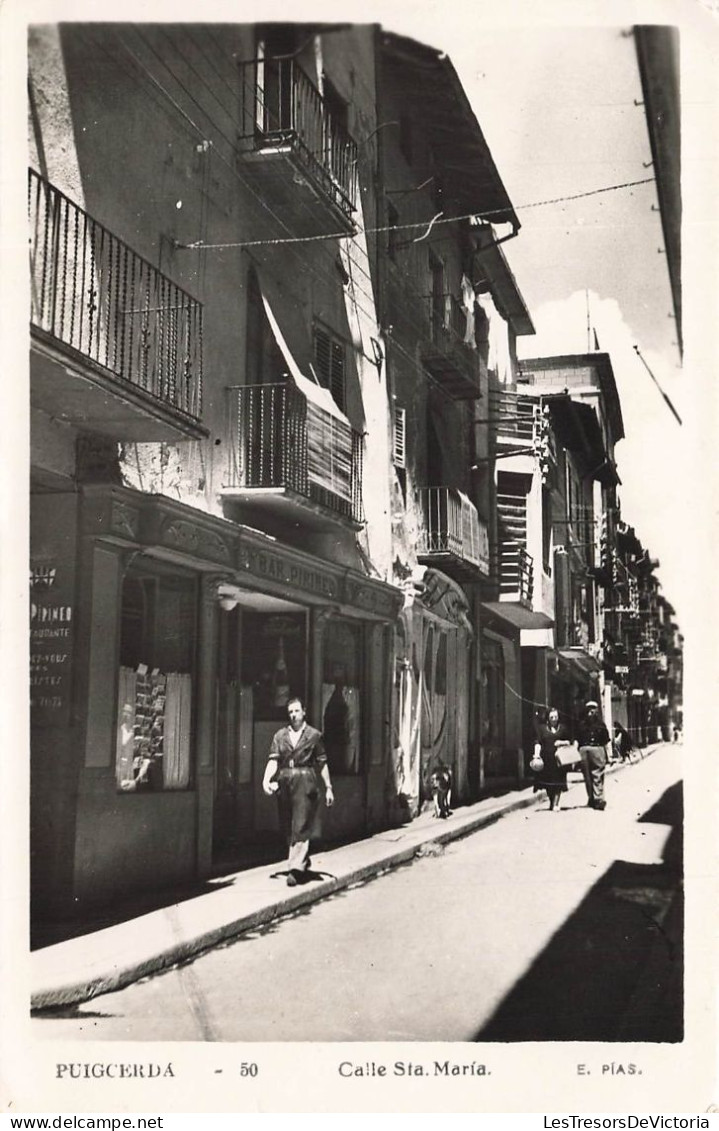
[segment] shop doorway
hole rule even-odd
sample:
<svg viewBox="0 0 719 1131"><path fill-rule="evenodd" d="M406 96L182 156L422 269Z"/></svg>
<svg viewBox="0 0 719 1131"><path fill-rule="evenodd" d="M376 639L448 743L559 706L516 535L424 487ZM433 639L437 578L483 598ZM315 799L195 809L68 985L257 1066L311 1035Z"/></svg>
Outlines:
<svg viewBox="0 0 719 1131"><path fill-rule="evenodd" d="M276 803L261 790L264 770L273 734L287 722L287 702L295 694L306 700L308 672L307 613L300 607L270 596L248 593L236 608L222 615L219 632L215 758L215 794L213 816L213 855L216 866L224 861L249 861L260 855L275 841L278 831Z"/></svg>

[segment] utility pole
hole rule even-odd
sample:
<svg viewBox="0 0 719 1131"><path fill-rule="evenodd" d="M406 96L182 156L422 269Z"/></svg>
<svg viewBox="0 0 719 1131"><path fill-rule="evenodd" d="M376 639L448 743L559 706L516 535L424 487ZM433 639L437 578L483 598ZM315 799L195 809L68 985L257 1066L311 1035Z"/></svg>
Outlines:
<svg viewBox="0 0 719 1131"><path fill-rule="evenodd" d="M640 351L636 343L633 348L660 392L665 402L679 424L682 425L682 421L668 396L661 387L658 381Z"/></svg>

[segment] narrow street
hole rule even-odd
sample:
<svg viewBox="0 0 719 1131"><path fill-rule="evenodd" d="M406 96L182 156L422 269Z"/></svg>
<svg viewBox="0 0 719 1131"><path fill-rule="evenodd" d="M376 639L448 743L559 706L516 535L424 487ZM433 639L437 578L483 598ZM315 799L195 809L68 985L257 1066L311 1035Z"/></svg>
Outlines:
<svg viewBox="0 0 719 1131"><path fill-rule="evenodd" d="M681 780L682 746L667 746L607 778L607 811L588 810L582 784L573 785L556 814L543 805L506 816L494 825L361 886L344 891L263 930L250 933L191 962L75 1008L36 1016L32 1023L36 1038L58 1039L254 1041L378 1041L387 1040L504 1041L554 1040L675 1041L682 1039Z"/></svg>

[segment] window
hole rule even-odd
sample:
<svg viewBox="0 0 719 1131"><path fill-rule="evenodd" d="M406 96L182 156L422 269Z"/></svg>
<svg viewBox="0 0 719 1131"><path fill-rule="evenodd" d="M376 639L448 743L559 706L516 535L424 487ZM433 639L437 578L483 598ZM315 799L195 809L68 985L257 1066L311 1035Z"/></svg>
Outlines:
<svg viewBox="0 0 719 1131"><path fill-rule="evenodd" d="M501 772L501 752L504 747L505 737L505 679L503 650L499 643L483 636L481 647L481 697L480 701L481 717L481 740L485 750L485 765L487 774Z"/></svg>
<svg viewBox="0 0 719 1131"><path fill-rule="evenodd" d="M348 129L348 109L347 102L341 97L336 89L327 76L323 74L323 100L331 121L333 125L340 128L346 136Z"/></svg>
<svg viewBox="0 0 719 1131"><path fill-rule="evenodd" d="M287 721L287 704L292 696L306 697L306 624L304 614L284 613L280 614L244 612L242 623L242 684L253 689L253 711L255 720L272 721L283 723Z"/></svg>
<svg viewBox="0 0 719 1131"><path fill-rule="evenodd" d="M429 255L429 268L431 279L430 311L432 330L432 341L437 342L441 341L443 331L446 324L446 301L444 291L444 263L430 250Z"/></svg>
<svg viewBox="0 0 719 1131"><path fill-rule="evenodd" d="M343 342L322 328L315 328L314 335L314 355L318 380L325 388L329 389L340 410L345 411L345 346Z"/></svg>
<svg viewBox="0 0 719 1131"><path fill-rule="evenodd" d="M396 469L406 469L406 409L395 405L393 411L392 461Z"/></svg>
<svg viewBox="0 0 719 1131"><path fill-rule="evenodd" d="M546 574L551 575L551 550L552 528L552 496L549 488L544 484L541 489L542 503L542 539L543 567Z"/></svg>
<svg viewBox="0 0 719 1131"><path fill-rule="evenodd" d="M336 617L325 624L323 638L322 726L330 771L334 775L356 775L361 772L362 708L362 626Z"/></svg>
<svg viewBox="0 0 719 1131"><path fill-rule="evenodd" d="M153 564L130 567L123 582L121 609L119 684L116 759L116 785L123 792L136 792L187 789L191 779L191 749L193 718L193 678L195 670L197 594L195 579L190 575L167 571Z"/></svg>

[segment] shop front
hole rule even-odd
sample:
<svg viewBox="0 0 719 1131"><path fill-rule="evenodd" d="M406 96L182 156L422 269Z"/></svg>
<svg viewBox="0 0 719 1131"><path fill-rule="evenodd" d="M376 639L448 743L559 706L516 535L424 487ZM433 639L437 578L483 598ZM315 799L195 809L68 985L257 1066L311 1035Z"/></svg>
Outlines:
<svg viewBox="0 0 719 1131"><path fill-rule="evenodd" d="M599 704L603 712L607 709L600 685L601 666L595 658L582 648L560 648L550 654L553 672L551 683L553 701L560 712L560 716L572 730L576 725L585 703L591 699Z"/></svg>
<svg viewBox="0 0 719 1131"><path fill-rule="evenodd" d="M228 857L242 865L259 840L277 838L276 812L260 785L272 735L285 721L288 698L297 694L306 701L309 721L325 729L337 800L324 830L329 838L357 836L385 821L385 762L389 744L388 646L403 597L391 586L284 546L271 538L164 498L113 486L91 486L78 493L39 495L33 500L31 643L32 665L32 866L34 903L38 913L52 915L129 894L193 881L218 871Z"/></svg>
<svg viewBox="0 0 719 1131"><path fill-rule="evenodd" d="M534 740L536 711L545 706L546 682L545 647L522 647L523 634L549 630L553 624L551 617L513 602L494 601L482 603L482 630L480 658L481 697L480 701L482 746L481 755L482 775L481 788L491 789L504 780L520 781L524 778Z"/></svg>

